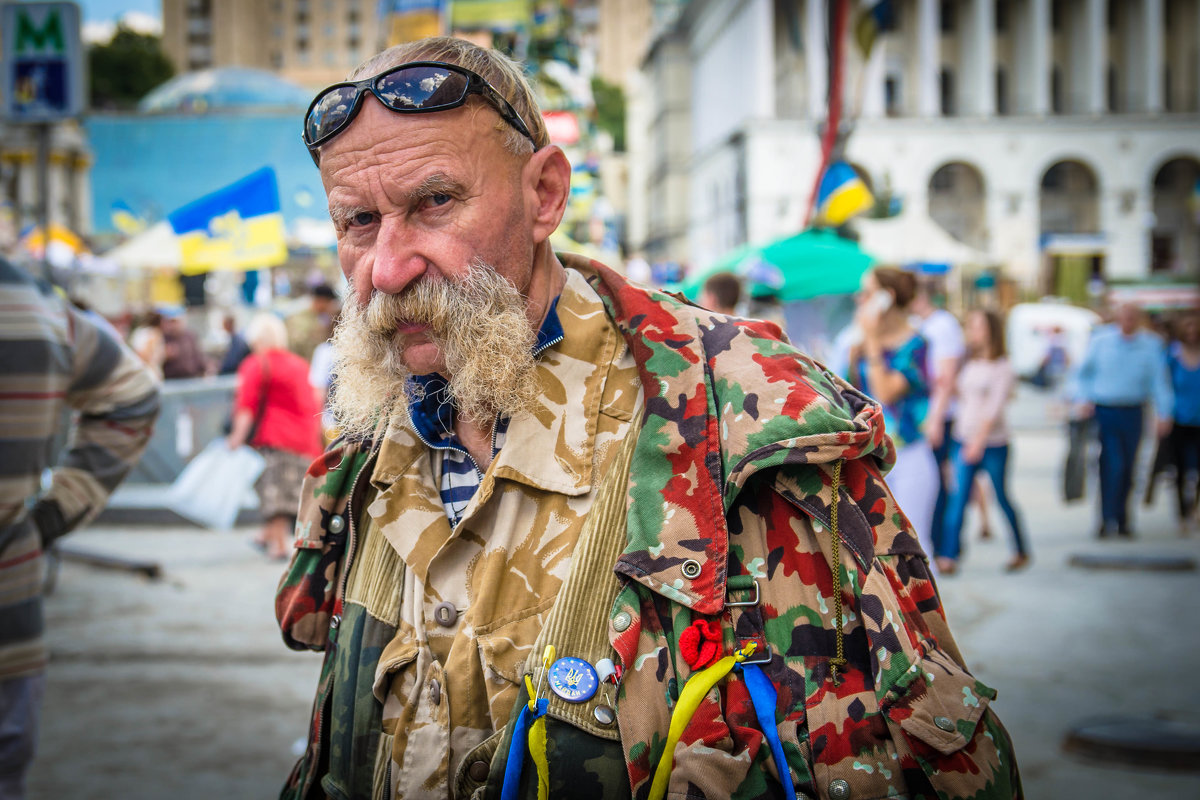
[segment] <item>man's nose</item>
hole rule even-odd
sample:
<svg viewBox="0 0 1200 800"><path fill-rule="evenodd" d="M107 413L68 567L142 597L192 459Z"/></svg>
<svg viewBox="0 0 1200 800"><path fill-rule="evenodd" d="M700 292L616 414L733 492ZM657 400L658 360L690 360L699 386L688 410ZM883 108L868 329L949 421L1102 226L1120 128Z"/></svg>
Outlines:
<svg viewBox="0 0 1200 800"><path fill-rule="evenodd" d="M420 252L419 241L397 218L383 218L375 245L375 257L371 276L373 289L389 294L398 294L428 270L428 262Z"/></svg>

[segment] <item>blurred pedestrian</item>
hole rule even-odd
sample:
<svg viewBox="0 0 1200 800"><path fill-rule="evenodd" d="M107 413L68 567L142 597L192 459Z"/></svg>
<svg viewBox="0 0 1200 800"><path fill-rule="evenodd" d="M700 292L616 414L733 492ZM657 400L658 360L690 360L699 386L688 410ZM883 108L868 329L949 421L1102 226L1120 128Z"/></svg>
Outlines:
<svg viewBox="0 0 1200 800"><path fill-rule="evenodd" d="M44 551L61 536L91 520L102 509L110 493L138 461L149 440L160 403L156 375L110 328L72 307L49 287L0 259L0 303L4 308L4 325L0 327L0 441L4 454L0 491L0 799L23 799L25 775L34 755L47 658L44 641L41 590L44 573ZM69 448L53 472L48 490L40 491L43 472L49 465L54 439L68 409L80 411Z"/></svg>
<svg viewBox="0 0 1200 800"><path fill-rule="evenodd" d="M248 444L261 452L266 462L263 474L256 483L264 525L255 542L272 558L286 558L290 553L291 533L298 504L300 486L309 463L321 454L320 410L308 381L309 365L305 360L287 350L287 332L283 322L271 314L261 312L252 319L245 334L251 353L239 368L232 429L227 442L231 449Z"/></svg>
<svg viewBox="0 0 1200 800"><path fill-rule="evenodd" d="M310 307L290 316L286 324L289 345L289 349L307 361L311 361L314 351L319 344L327 339L333 317L337 310L337 294L328 283L319 283L310 289Z"/></svg>
<svg viewBox="0 0 1200 800"><path fill-rule="evenodd" d="M931 522L931 530L938 535L943 528L950 476L951 427L957 410L954 398L957 375L965 354L965 347L962 326L954 315L934 302L934 287L929 279L918 281L918 288L911 307L918 329L928 345L928 369L931 386L930 407L924 425L924 432L934 455L938 468L939 487Z"/></svg>
<svg viewBox="0 0 1200 800"><path fill-rule="evenodd" d="M143 362L149 365L159 379L163 378L163 365L166 354L162 315L154 310L145 314L141 321L134 329L130 335L129 342L130 346Z"/></svg>
<svg viewBox="0 0 1200 800"><path fill-rule="evenodd" d="M1174 457L1179 533L1185 536L1197 522L1196 514L1200 499L1200 313L1191 312L1178 321L1177 339L1168 353L1168 367L1174 396L1173 421L1170 437Z"/></svg>
<svg viewBox="0 0 1200 800"><path fill-rule="evenodd" d="M718 313L732 316L736 314L736 309L741 298L742 288L740 279L733 272L723 271L714 274L707 279L703 285L699 299L699 304L703 307Z"/></svg>
<svg viewBox="0 0 1200 800"><path fill-rule="evenodd" d="M889 476L889 484L900 507L916 531L926 554L933 555L932 521L939 485L937 465L922 428L929 407L928 344L909 322L909 306L915 294L916 280L910 272L881 266L867 273L855 298L858 305L855 321L861 335L859 341L850 348L849 381L881 403L887 432L897 448L896 464Z"/></svg>
<svg viewBox="0 0 1200 800"><path fill-rule="evenodd" d="M163 312L162 321L165 354L162 369L163 377L168 379L191 378L205 376L207 365L196 334L188 327L183 309L174 308Z"/></svg>
<svg viewBox="0 0 1200 800"><path fill-rule="evenodd" d="M220 375L236 373L242 362L250 353L250 349L243 335L237 330L235 317L231 314L224 314L221 325L228 336L228 345L217 370Z"/></svg>
<svg viewBox="0 0 1200 800"><path fill-rule="evenodd" d="M1122 536L1133 536L1128 513L1129 497L1133 487L1137 453L1143 430L1143 405L1152 400L1157 414L1156 430L1160 438L1170 433L1174 403L1162 340L1154 334L1140 329L1142 312L1135 304L1124 304L1116 310L1114 324L1100 327L1093 332L1077 375L1078 417L1095 417L1101 448L1099 460L1101 519L1098 536L1102 538L1114 532Z"/></svg>
<svg viewBox="0 0 1200 800"><path fill-rule="evenodd" d="M981 471L987 474L993 487L996 500L1007 520L1013 538L1014 554L1006 567L1011 571L1029 564L1030 557L1020 518L1007 493L1007 471L1010 449L1005 411L1016 385L1016 375L1007 357L1002 317L995 311L978 309L969 313L966 320L966 343L968 357L956 380L958 411L952 427L952 490L948 500L943 529L938 532L936 543L936 562L940 573L954 574L961 551L961 532L977 474Z"/></svg>
<svg viewBox="0 0 1200 800"><path fill-rule="evenodd" d="M330 392L332 386L335 351L330 339L333 335L340 315L340 311L334 314L326 333L326 340L318 344L313 353L309 371L309 382L313 388L315 399L321 411L321 426L323 442L327 446L336 438L337 424L329 404Z"/></svg>

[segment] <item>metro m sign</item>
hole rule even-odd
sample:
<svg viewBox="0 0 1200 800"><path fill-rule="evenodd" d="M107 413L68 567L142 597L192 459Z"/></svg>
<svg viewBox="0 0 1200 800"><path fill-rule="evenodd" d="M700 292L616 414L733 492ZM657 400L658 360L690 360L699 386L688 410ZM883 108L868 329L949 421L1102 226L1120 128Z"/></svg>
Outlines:
<svg viewBox="0 0 1200 800"><path fill-rule="evenodd" d="M73 117L82 113L84 106L83 52L80 36L80 13L77 5L69 2L51 3L3 3L0 7L0 97L3 103L0 114L11 122L51 122Z"/></svg>

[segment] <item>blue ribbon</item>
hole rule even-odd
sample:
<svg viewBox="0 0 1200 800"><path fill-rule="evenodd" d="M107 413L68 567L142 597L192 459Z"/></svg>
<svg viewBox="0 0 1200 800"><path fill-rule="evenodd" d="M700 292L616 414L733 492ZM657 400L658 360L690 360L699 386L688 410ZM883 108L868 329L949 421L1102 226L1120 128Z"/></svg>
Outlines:
<svg viewBox="0 0 1200 800"><path fill-rule="evenodd" d="M527 702L524 706L514 727L506 760L504 779L502 789L501 800L516 800L527 748L529 727L534 720L545 715L548 709L548 699L543 698L536 701L536 711L531 710Z"/></svg>
<svg viewBox="0 0 1200 800"><path fill-rule="evenodd" d="M772 754L786 797L790 800L796 800L797 796L778 732L775 714L777 703L777 693L774 686L756 664L739 664L744 677L756 715Z"/></svg>

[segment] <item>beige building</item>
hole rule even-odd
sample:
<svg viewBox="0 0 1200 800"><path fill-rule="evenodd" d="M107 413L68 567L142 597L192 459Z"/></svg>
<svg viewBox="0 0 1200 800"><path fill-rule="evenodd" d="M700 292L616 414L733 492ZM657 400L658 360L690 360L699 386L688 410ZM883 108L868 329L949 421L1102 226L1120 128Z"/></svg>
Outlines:
<svg viewBox="0 0 1200 800"><path fill-rule="evenodd" d="M48 180L50 221L80 233L90 232L92 210L90 172L92 157L83 128L74 120L53 125L50 136ZM16 232L26 225L37 223L40 209L37 162L38 146L33 125L0 125L0 251L14 244Z"/></svg>
<svg viewBox="0 0 1200 800"><path fill-rule="evenodd" d="M163 0L163 46L178 72L233 66L265 69L304 86L315 88L344 79L352 68L379 49L385 35L376 18L377 0Z"/></svg>

